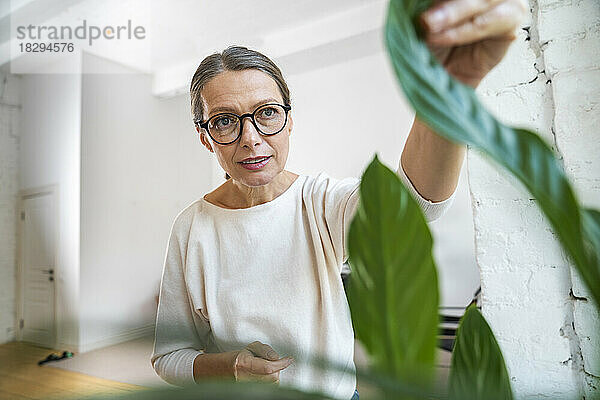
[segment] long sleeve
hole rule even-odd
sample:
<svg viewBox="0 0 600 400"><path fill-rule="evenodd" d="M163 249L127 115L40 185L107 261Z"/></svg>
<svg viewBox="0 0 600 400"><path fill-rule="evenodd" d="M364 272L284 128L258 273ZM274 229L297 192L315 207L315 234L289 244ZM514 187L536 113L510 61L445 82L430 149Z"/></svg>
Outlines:
<svg viewBox="0 0 600 400"><path fill-rule="evenodd" d="M398 176L409 190L413 196L413 197L423 211L425 218L428 222L434 221L441 217L451 206L455 198L456 190L453 193L448 199L440 202L432 202L422 197L410 181L402 167L400 165L397 171L396 170Z"/></svg>
<svg viewBox="0 0 600 400"><path fill-rule="evenodd" d="M180 215L172 227L166 254L160 289L159 302L156 323L154 349L151 361L154 370L162 379L171 384L182 386L194 383L193 368L194 358L203 353L210 330L209 322L193 314L184 274L186 240L180 240L178 233L186 230L177 229L177 221Z"/></svg>
<svg viewBox="0 0 600 400"><path fill-rule="evenodd" d="M341 262L346 262L348 257L346 246L346 240L352 218L354 217L358 204L360 196L360 180L357 178L346 178L342 180L332 179L323 174L325 178L321 180L324 193L324 212L331 238L333 246L337 255L341 258ZM400 179L408 189L419 206L422 210L427 221L431 222L441 217L448 209L452 205L456 191L446 200L439 202L432 202L422 197L414 187L402 168L400 167L397 172Z"/></svg>

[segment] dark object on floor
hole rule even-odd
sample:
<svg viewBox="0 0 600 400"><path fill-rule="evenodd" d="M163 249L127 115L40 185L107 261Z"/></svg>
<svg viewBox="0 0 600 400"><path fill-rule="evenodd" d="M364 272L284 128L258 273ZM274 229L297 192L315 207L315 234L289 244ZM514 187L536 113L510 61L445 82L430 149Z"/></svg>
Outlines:
<svg viewBox="0 0 600 400"><path fill-rule="evenodd" d="M73 353L72 353L68 351L64 351L61 356L56 355L58 354L53 353L47 356L46 359L39 361L38 364L40 366L48 362L60 360L65 358L69 358L73 357Z"/></svg>

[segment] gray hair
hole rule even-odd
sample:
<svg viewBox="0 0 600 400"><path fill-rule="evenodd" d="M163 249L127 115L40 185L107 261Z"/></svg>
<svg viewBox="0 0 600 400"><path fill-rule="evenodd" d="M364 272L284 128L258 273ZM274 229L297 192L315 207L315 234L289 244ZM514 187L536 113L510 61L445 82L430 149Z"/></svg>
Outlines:
<svg viewBox="0 0 600 400"><path fill-rule="evenodd" d="M290 95L288 87L280 70L274 62L266 56L259 52L240 46L230 46L221 53L215 53L204 58L198 67L192 79L190 87L191 103L191 109L194 122L199 122L203 120L203 107L201 93L202 89L212 78L225 71L238 71L250 69L255 69L263 72L267 74L276 82L285 104L290 106Z"/></svg>

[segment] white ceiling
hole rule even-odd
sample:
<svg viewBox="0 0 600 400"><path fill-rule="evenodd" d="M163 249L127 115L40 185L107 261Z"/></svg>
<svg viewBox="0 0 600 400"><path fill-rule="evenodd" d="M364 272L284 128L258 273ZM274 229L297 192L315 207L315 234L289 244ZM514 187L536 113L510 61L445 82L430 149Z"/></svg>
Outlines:
<svg viewBox="0 0 600 400"><path fill-rule="evenodd" d="M369 2L369 0L290 0L286 1L276 0L229 0L211 1L178 0L167 2L156 2L152 17L152 29L157 33L153 37L153 45L157 51L153 58L159 68L168 65L174 60L184 60L217 44L234 43L260 43L260 39L264 36L301 25Z"/></svg>
<svg viewBox="0 0 600 400"><path fill-rule="evenodd" d="M386 2L382 0L210 0L12 0L11 14L0 18L0 24L11 23L12 27L25 24L78 26L84 19L90 24L101 26L126 24L128 20L145 28L147 37L142 41L133 42L99 40L86 50L141 71L153 74L155 79L155 94L167 95L183 91L189 77L201 59L212 52L221 50L229 45L238 44L257 49L288 64L291 70L298 72L317 66L321 63L328 64L347 56L352 57L380 49L378 32L383 24ZM0 51L7 48L11 36L0 33ZM5 51L1 64L12 58ZM307 63L307 53L313 55Z"/></svg>

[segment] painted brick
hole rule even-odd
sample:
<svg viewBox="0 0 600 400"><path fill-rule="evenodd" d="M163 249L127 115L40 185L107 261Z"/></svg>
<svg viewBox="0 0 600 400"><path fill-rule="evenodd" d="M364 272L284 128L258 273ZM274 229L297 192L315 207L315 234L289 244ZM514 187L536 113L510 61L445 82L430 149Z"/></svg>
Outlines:
<svg viewBox="0 0 600 400"><path fill-rule="evenodd" d="M584 368L586 372L595 376L600 377L600 346L598 342L598 332L600 332L600 313L592 301L576 301L574 304L574 317L575 331L579 339L581 348L581 354L583 358Z"/></svg>
<svg viewBox="0 0 600 400"><path fill-rule="evenodd" d="M515 396L519 399L562 398L578 398L581 389L577 373L569 360L571 356L570 348L571 344L570 338L560 334L565 324L564 314L569 312L571 306L566 302L550 303L544 300L530 303L528 307L494 304L484 300L483 314L491 325L505 358Z"/></svg>
<svg viewBox="0 0 600 400"><path fill-rule="evenodd" d="M537 55L531 47L531 43L528 39L530 34L522 28L529 28L531 21L529 17L527 21L522 24L517 33L517 37L509 49L505 57L483 80L477 90L494 94L508 87L532 81L538 75L538 71L535 67Z"/></svg>
<svg viewBox="0 0 600 400"><path fill-rule="evenodd" d="M577 10L569 10L566 15L578 14L579 21L573 24L570 40L558 37L565 32L548 32L549 42L543 56L552 76L554 99L556 107L555 120L556 143L563 157L565 169L574 185L578 197L585 206L600 209L600 132L598 128L600 121L600 22L600 8L596 2L592 10L588 1L582 1ZM591 295L574 267L571 270L572 291L576 298L573 302L573 319L574 331L578 338L583 372L583 388L586 398L596 398L600 392L600 311L592 300Z"/></svg>
<svg viewBox="0 0 600 400"><path fill-rule="evenodd" d="M516 399L595 397L598 385L597 371L600 360L598 315L590 303L570 296L571 289L577 297L587 295L550 227L527 191L511 176L473 151L468 152L469 181L473 205L477 262L481 272L483 312L496 335L505 357ZM600 97L600 11L596 0L530 0L533 16L529 30L531 40L524 43L517 41L506 56L521 59L505 60L482 82L478 92L483 103L502 121L514 126L527 127L538 133L561 158L581 200L587 205L600 208L600 118L598 105ZM530 81L524 81L523 76L531 76Z"/></svg>
<svg viewBox="0 0 600 400"><path fill-rule="evenodd" d="M578 297L582 298L591 299L591 294L589 290L582 279L578 271L572 266L571 268L571 272L572 290L574 295Z"/></svg>
<svg viewBox="0 0 600 400"><path fill-rule="evenodd" d="M511 201L515 200L526 199L530 197L526 189L520 182L504 169L498 168L494 161L475 151L469 150L467 154L468 175L473 203L477 204L487 199Z"/></svg>
<svg viewBox="0 0 600 400"><path fill-rule="evenodd" d="M586 399L592 399L597 398L598 393L600 390L600 377L590 375L586 375L584 383L584 391Z"/></svg>
<svg viewBox="0 0 600 400"><path fill-rule="evenodd" d="M545 46L544 55L546 74L552 77L559 72L569 72L577 69L581 70L598 68L598 58L592 56L600 51L600 31L592 31L586 33L585 37L580 38L574 44L572 40L564 39L556 39L550 42Z"/></svg>
<svg viewBox="0 0 600 400"><path fill-rule="evenodd" d="M556 242L554 233L550 229L544 217L534 201L508 201L491 199L477 201L474 206L474 218L476 222L476 242L484 245L476 246L476 255L481 269L488 269L496 271L514 271L518 270L544 267L550 274L554 268L561 267L566 268L567 260L560 244ZM537 229L531 229L529 225L534 225Z"/></svg>
<svg viewBox="0 0 600 400"><path fill-rule="evenodd" d="M578 377L576 371L568 365L557 365L554 363L543 363L523 357L517 359L516 362L507 362L513 391L516 399L523 400L558 399L576 399L581 398L581 388L577 381ZM516 354L520 353L522 347L518 345L507 347L507 350ZM532 371L546 371L543 373L539 373L532 376Z"/></svg>
<svg viewBox="0 0 600 400"><path fill-rule="evenodd" d="M569 270L567 266L553 267L534 267L523 265L519 269L512 271L487 272L484 276L490 280L485 284L488 291L487 296L494 298L498 303L519 304L526 306L529 312L544 303L544 309L557 308L562 308L564 304L568 303L570 287L568 278ZM546 311L540 314L545 318ZM552 292L552 296L547 295Z"/></svg>
<svg viewBox="0 0 600 400"><path fill-rule="evenodd" d="M569 1L545 0L537 0L539 6L538 23L539 40L541 44L553 40L564 38L570 38L572 43L575 40L583 38L590 32L594 33L600 31L600 9L597 0L573 0Z"/></svg>
<svg viewBox="0 0 600 400"><path fill-rule="evenodd" d="M594 70L577 71L557 74L553 80L556 108L555 120L557 145L563 157L566 171L572 179L578 194L586 206L600 209L600 192L598 188L600 184L600 135L597 130L600 122L600 56L590 57L598 62L598 68ZM597 50L600 55L600 43Z"/></svg>
<svg viewBox="0 0 600 400"><path fill-rule="evenodd" d="M492 112L500 121L506 124L532 130L542 137L551 148L553 146L554 140L550 128L552 124L553 110L552 105L548 103L547 99L551 96L551 90L543 73L536 80L530 83L522 84L511 86L491 92L485 88L477 91L481 94L481 99L486 108Z"/></svg>

